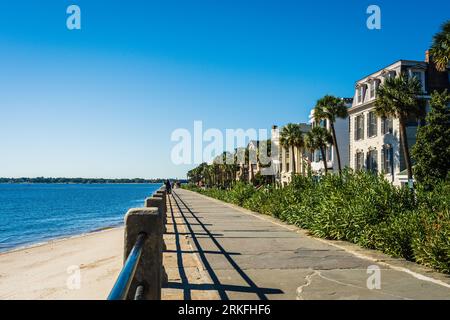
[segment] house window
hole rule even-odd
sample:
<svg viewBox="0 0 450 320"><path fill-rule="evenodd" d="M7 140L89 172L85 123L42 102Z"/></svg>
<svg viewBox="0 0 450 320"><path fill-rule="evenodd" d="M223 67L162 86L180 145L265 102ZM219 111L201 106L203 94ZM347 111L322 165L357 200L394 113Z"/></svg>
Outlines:
<svg viewBox="0 0 450 320"><path fill-rule="evenodd" d="M397 73L395 72L397 71L389 71L389 74L388 72L387 77L388 79L395 78Z"/></svg>
<svg viewBox="0 0 450 320"><path fill-rule="evenodd" d="M378 80L373 80L370 84L370 98L375 98L377 87L378 89Z"/></svg>
<svg viewBox="0 0 450 320"><path fill-rule="evenodd" d="M420 71L412 71L410 74L412 78L417 78L415 79L419 80L420 84L421 84L422 88L424 88L424 84L423 73Z"/></svg>
<svg viewBox="0 0 450 320"><path fill-rule="evenodd" d="M367 161L366 165L367 169L368 172L377 173L378 169L377 156L377 150L370 150L367 154Z"/></svg>
<svg viewBox="0 0 450 320"><path fill-rule="evenodd" d="M381 151L381 157L382 171L387 174L393 174L393 149L391 145L385 145Z"/></svg>
<svg viewBox="0 0 450 320"><path fill-rule="evenodd" d="M357 90L357 101L358 103L362 103L364 98L364 87L362 84Z"/></svg>
<svg viewBox="0 0 450 320"><path fill-rule="evenodd" d="M332 147L327 147L326 149L326 153L327 161L331 161L332 159L331 160L332 154L331 156Z"/></svg>
<svg viewBox="0 0 450 320"><path fill-rule="evenodd" d="M285 160L286 172L289 172L290 168L290 153L289 149L286 149L285 152Z"/></svg>
<svg viewBox="0 0 450 320"><path fill-rule="evenodd" d="M315 153L315 162L319 162L322 161L322 155L320 150L316 150Z"/></svg>
<svg viewBox="0 0 450 320"><path fill-rule="evenodd" d="M381 128L382 134L393 134L393 119L389 117L387 118L383 117L381 120Z"/></svg>
<svg viewBox="0 0 450 320"><path fill-rule="evenodd" d="M368 137L375 137L377 134L377 117L375 113L375 112L371 111L373 112L369 112L367 120L368 124Z"/></svg>
<svg viewBox="0 0 450 320"><path fill-rule="evenodd" d="M364 152L360 151L361 152L356 152L355 157L355 170L358 171L359 171L363 170L364 166Z"/></svg>
<svg viewBox="0 0 450 320"><path fill-rule="evenodd" d="M364 116L365 115L361 114L356 117L355 118L355 127L354 131L355 135L354 139L357 140L365 139L364 138Z"/></svg>

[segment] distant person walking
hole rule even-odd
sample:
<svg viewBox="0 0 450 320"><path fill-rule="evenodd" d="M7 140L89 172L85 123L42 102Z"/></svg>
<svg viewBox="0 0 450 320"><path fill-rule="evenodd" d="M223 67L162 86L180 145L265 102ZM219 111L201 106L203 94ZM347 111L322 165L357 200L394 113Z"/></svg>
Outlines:
<svg viewBox="0 0 450 320"><path fill-rule="evenodd" d="M169 180L166 180L165 183L166 190L168 194L171 194L172 186Z"/></svg>

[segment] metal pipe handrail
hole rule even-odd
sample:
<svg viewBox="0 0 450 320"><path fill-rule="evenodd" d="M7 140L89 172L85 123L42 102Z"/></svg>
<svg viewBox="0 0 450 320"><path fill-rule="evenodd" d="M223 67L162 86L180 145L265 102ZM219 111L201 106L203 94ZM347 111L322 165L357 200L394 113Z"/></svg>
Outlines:
<svg viewBox="0 0 450 320"><path fill-rule="evenodd" d="M143 249L144 242L147 236L145 233L139 233L136 242L131 251L108 297L107 300L124 300L127 298L129 289L136 272Z"/></svg>

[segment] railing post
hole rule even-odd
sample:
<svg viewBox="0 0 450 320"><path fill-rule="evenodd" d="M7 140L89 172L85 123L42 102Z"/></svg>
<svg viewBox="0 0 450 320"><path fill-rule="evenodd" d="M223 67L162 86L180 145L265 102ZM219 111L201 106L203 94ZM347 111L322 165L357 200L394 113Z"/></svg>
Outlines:
<svg viewBox="0 0 450 320"><path fill-rule="evenodd" d="M148 208L149 207L157 207L161 216L161 226L163 233L166 231L165 221L164 217L166 216L166 212L165 212L163 203L164 201L162 198L155 195L151 196L153 197L150 197L145 200L144 207Z"/></svg>
<svg viewBox="0 0 450 320"><path fill-rule="evenodd" d="M158 207L148 207L146 208L135 208L128 211L125 218L124 257L125 262L136 241L138 234L143 232L147 234L139 264L134 278L131 284L127 299L133 300L139 284L144 286L144 293L143 297L147 300L161 300L161 281L162 249L162 226L160 210Z"/></svg>
<svg viewBox="0 0 450 320"><path fill-rule="evenodd" d="M163 217L167 214L164 212L164 208L163 204L164 200L160 197L157 197L153 196L151 197L146 199L145 202L145 207L158 207L161 216ZM168 281L168 277L163 264L161 266L161 285L165 285ZM161 221L161 228L164 234L166 231L166 226L162 218ZM162 241L161 247L163 251L166 250L164 239L162 237L161 241ZM161 261L162 259L162 251L161 253Z"/></svg>
<svg viewBox="0 0 450 320"><path fill-rule="evenodd" d="M162 199L163 211L163 215L162 217L164 226L167 222L167 210L166 195L166 191L164 190L158 190L153 196L153 197L160 198Z"/></svg>

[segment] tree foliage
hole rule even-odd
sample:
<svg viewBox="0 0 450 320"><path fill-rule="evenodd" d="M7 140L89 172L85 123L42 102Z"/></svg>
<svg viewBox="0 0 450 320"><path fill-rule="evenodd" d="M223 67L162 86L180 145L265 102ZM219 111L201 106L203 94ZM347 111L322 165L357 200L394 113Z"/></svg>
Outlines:
<svg viewBox="0 0 450 320"><path fill-rule="evenodd" d="M446 71L450 60L450 19L441 26L441 31L435 34L430 52L438 70L441 71Z"/></svg>
<svg viewBox="0 0 450 320"><path fill-rule="evenodd" d="M348 111L346 106L344 100L334 96L327 95L322 98L318 100L316 105L314 109L314 121L318 122L323 119L329 120L330 124L330 129L337 158L339 172L340 174L342 170L341 165L341 161L340 156L334 124L338 118L345 119L348 115Z"/></svg>
<svg viewBox="0 0 450 320"><path fill-rule="evenodd" d="M406 131L406 126L408 118L413 117L420 117L424 112L424 100L422 97L422 86L418 79L414 77L410 77L406 74L403 74L396 77L389 78L377 89L377 97L375 103L375 110L378 116L383 117L391 117L398 118L400 123L400 139L405 160L406 167L408 172L408 180L412 179L412 167Z"/></svg>
<svg viewBox="0 0 450 320"><path fill-rule="evenodd" d="M416 180L430 188L439 180L444 180L448 175L450 168L450 111L449 107L450 99L450 94L446 91L441 93L433 92L430 104L431 109L426 118L426 125L420 127L417 133L417 139L412 151L412 155L416 163L414 169L414 175Z"/></svg>

